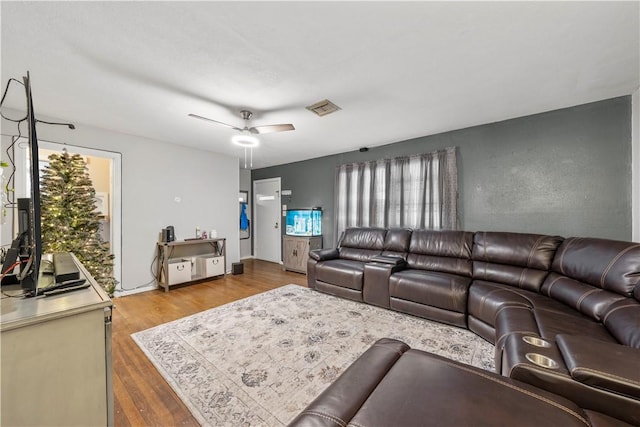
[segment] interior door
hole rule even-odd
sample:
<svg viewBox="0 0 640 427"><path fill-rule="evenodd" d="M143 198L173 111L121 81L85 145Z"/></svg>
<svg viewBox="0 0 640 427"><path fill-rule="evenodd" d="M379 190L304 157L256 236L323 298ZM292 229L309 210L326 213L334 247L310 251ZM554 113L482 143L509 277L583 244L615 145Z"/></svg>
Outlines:
<svg viewBox="0 0 640 427"><path fill-rule="evenodd" d="M281 220L280 191L281 181L279 177L275 178L254 181L254 189L255 225L254 252L255 258L267 261L281 263Z"/></svg>

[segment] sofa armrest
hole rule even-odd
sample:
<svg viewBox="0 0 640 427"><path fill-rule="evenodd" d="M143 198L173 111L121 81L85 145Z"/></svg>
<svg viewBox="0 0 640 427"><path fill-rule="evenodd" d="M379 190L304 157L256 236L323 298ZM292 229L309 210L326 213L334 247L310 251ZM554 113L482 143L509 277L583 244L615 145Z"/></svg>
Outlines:
<svg viewBox="0 0 640 427"><path fill-rule="evenodd" d="M399 256L390 256L378 255L373 257L369 260L372 262L376 262L395 266L399 265L403 265L406 263L405 259Z"/></svg>
<svg viewBox="0 0 640 427"><path fill-rule="evenodd" d="M640 400L640 350L619 344L602 341L583 336L567 335L557 335L556 341L572 378L587 385L625 395Z"/></svg>
<svg viewBox="0 0 640 427"><path fill-rule="evenodd" d="M321 249L313 250L309 252L309 257L317 261L322 261L339 258L339 250L335 249Z"/></svg>
<svg viewBox="0 0 640 427"><path fill-rule="evenodd" d="M399 257L400 262L395 262L398 258L392 257L376 256L371 259L372 262L366 263L364 267L364 276L362 292L362 298L364 302L385 308L390 308L390 303L389 280L392 274L404 269L406 264L402 258ZM378 259L386 259L390 262L382 262Z"/></svg>
<svg viewBox="0 0 640 427"><path fill-rule="evenodd" d="M337 379L287 426L291 427L296 426L307 427L311 426L316 427L324 426L333 427L347 424L401 356L410 348L407 344L393 339L381 338L367 350L352 364Z"/></svg>

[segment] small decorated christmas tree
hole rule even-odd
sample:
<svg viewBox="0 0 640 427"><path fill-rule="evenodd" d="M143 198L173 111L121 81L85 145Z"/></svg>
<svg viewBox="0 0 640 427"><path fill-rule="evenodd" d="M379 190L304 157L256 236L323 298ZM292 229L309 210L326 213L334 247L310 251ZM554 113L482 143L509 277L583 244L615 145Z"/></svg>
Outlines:
<svg viewBox="0 0 640 427"><path fill-rule="evenodd" d="M100 218L96 210L95 190L90 179L84 158L77 154L71 155L65 150L60 154L49 155L49 164L45 167L41 181L41 213L43 253L73 252L99 284L112 296L117 282L113 276L113 256L109 250L108 244L103 241L100 234Z"/></svg>

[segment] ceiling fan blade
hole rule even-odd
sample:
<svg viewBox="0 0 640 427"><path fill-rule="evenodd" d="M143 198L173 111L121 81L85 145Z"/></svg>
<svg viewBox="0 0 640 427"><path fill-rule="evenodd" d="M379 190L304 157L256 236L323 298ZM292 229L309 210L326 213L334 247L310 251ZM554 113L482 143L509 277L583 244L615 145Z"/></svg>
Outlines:
<svg viewBox="0 0 640 427"><path fill-rule="evenodd" d="M276 125L271 125L257 126L249 128L250 133L263 134L275 132L281 132L286 131L295 130L295 127L291 124L274 124Z"/></svg>
<svg viewBox="0 0 640 427"><path fill-rule="evenodd" d="M221 125L237 130L241 131L242 129L229 124L224 123L219 121L208 118L194 114L188 114L188 116L206 121L212 122Z"/></svg>

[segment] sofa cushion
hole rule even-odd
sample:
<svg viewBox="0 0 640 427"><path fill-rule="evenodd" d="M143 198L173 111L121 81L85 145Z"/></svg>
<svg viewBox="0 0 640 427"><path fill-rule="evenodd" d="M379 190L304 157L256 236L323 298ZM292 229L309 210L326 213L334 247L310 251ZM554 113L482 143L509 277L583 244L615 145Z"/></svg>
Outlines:
<svg viewBox="0 0 640 427"><path fill-rule="evenodd" d="M436 271L471 277L472 270L471 257L471 250L473 239L473 233L461 231L414 230L411 235L411 239L407 261L409 268Z"/></svg>
<svg viewBox="0 0 640 427"><path fill-rule="evenodd" d="M545 296L534 292L516 288L504 284L479 280L474 280L471 285L469 292L468 309L469 314L492 326L496 325L496 316L499 310L506 306L519 306L534 309L534 308L561 312L567 311L566 306Z"/></svg>
<svg viewBox="0 0 640 427"><path fill-rule="evenodd" d="M595 340L588 336L561 335L557 336L557 343L570 375L576 380L589 385L640 400L640 351L627 346Z"/></svg>
<svg viewBox="0 0 640 427"><path fill-rule="evenodd" d="M537 293L515 288L503 284L474 280L469 290L468 305L468 315L494 328L493 341L498 348L507 335L514 333L526 333L540 336L553 341L557 334L591 334L595 338L607 341L615 341L601 323L597 322L575 310L570 310L562 303ZM470 323L470 329L487 339L485 330L478 330L475 323ZM629 325L623 320L617 320L622 325ZM628 329L627 334L635 333Z"/></svg>
<svg viewBox="0 0 640 427"><path fill-rule="evenodd" d="M418 350L412 349L404 353L368 398L349 423L354 426L456 426L485 425L540 426L546 425L579 426L589 425L586 416L578 406L568 400L528 385Z"/></svg>
<svg viewBox="0 0 640 427"><path fill-rule="evenodd" d="M508 335L516 333L539 336L553 342L558 335L564 334L577 335L587 335L595 339L606 342L615 343L615 341L601 323L596 322L588 317L575 312L539 309L520 306L511 306L505 305L497 312L495 324L495 344L497 349L501 348L503 342Z"/></svg>
<svg viewBox="0 0 640 427"><path fill-rule="evenodd" d="M384 241L386 233L386 229L380 228L350 228L345 230L339 247L340 257L344 259L365 262L369 260L373 257L381 254L384 245Z"/></svg>
<svg viewBox="0 0 640 427"><path fill-rule="evenodd" d="M602 321L609 332L617 339L619 343L635 348L640 349L640 304L636 300L627 298L610 306Z"/></svg>
<svg viewBox="0 0 640 427"><path fill-rule="evenodd" d="M574 279L553 272L546 279L541 291L546 295L569 306L573 309L586 315L597 321L601 321L606 313L614 303L630 299L614 292L607 291L602 289Z"/></svg>
<svg viewBox="0 0 640 427"><path fill-rule="evenodd" d="M598 321L602 321L611 308L623 301L633 298L634 291L640 284L640 244L636 243L592 238L574 238L565 239L558 250L552 265L552 271L543 284L541 292Z"/></svg>
<svg viewBox="0 0 640 427"><path fill-rule="evenodd" d="M502 232L477 232L474 236L473 259L492 263L503 264L546 270L550 268L555 253L563 238L559 236L553 236L533 234Z"/></svg>
<svg viewBox="0 0 640 427"><path fill-rule="evenodd" d="M391 275L389 281L389 289L390 297L397 298L417 303L436 307L461 313L466 313L466 303L468 291L471 282L470 278L448 273L409 269L397 272Z"/></svg>
<svg viewBox="0 0 640 427"><path fill-rule="evenodd" d="M474 279L497 282L524 289L537 292L540 288L551 265L555 251L563 240L560 236L499 232L479 232L474 234L474 240L472 256L473 262L473 275Z"/></svg>
<svg viewBox="0 0 640 427"><path fill-rule="evenodd" d="M401 257L406 260L407 255L411 239L412 229L392 228L387 230L385 237L382 255L385 256L392 256Z"/></svg>
<svg viewBox="0 0 640 427"><path fill-rule="evenodd" d="M338 286L360 291L362 291L364 271L364 263L356 261L340 259L326 261L316 264L315 271L315 276L316 280Z"/></svg>
<svg viewBox="0 0 640 427"><path fill-rule="evenodd" d="M580 238L574 237L564 241L558 250L551 269L557 273L599 288L611 291L627 297L632 297L634 290L640 283L640 244L636 243L592 238Z"/></svg>
<svg viewBox="0 0 640 427"><path fill-rule="evenodd" d="M536 321L540 332L540 336L554 341L557 335L563 334L586 335L598 340L615 343L616 341L602 324L594 320L575 311L565 310L564 312L540 310L535 310Z"/></svg>

